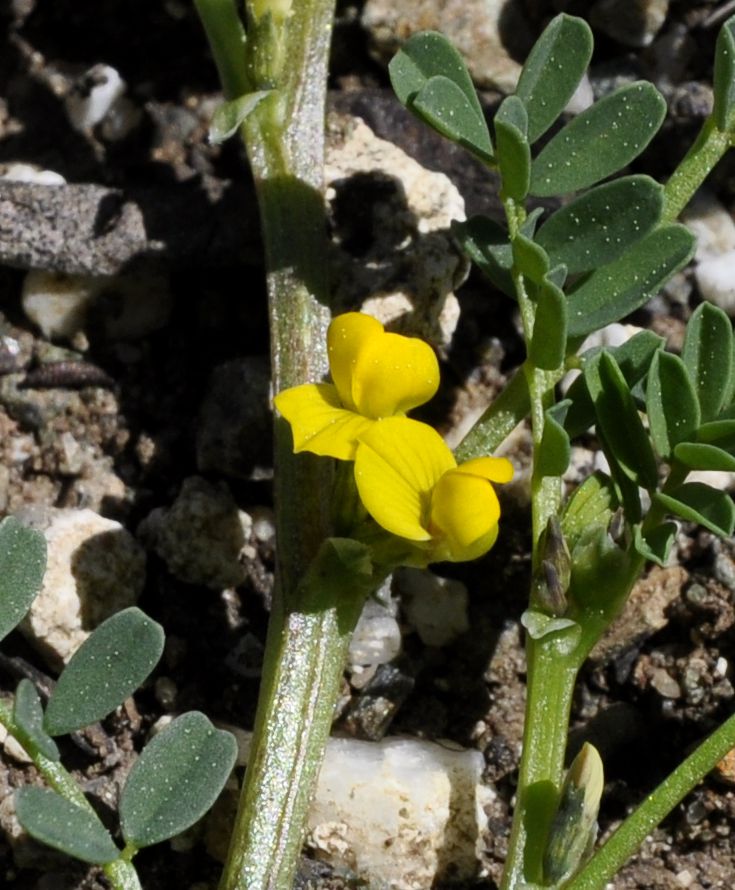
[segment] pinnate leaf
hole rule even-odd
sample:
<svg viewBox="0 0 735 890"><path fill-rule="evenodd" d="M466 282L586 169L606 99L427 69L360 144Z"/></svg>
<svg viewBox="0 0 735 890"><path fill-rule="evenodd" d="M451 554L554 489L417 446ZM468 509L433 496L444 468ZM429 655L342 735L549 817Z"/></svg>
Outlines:
<svg viewBox="0 0 735 890"><path fill-rule="evenodd" d="M102 865L119 859L120 852L109 833L94 812L72 803L54 791L27 785L16 792L16 811L19 822L28 833L37 840L72 857L91 864Z"/></svg>
<svg viewBox="0 0 735 890"><path fill-rule="evenodd" d="M25 678L20 681L16 690L13 711L13 719L17 729L27 738L18 738L25 747L26 740L51 761L59 761L59 751L54 741L48 736L43 727L43 709L39 695L33 683Z"/></svg>
<svg viewBox="0 0 735 890"><path fill-rule="evenodd" d="M530 193L536 196L545 197L564 194L588 187L611 175L627 165L644 150L663 122L666 111L665 100L652 84L641 81L624 86L599 101L571 121L549 141L534 161L532 167Z"/></svg>
<svg viewBox="0 0 735 890"><path fill-rule="evenodd" d="M670 512L686 520L700 524L716 534L726 536L732 535L735 524L735 506L730 496L725 492L699 482L688 482L667 494L660 492L654 498Z"/></svg>
<svg viewBox="0 0 735 890"><path fill-rule="evenodd" d="M716 419L725 405L731 391L731 383L735 370L733 366L733 335L730 319L721 309L709 303L702 303L693 313L688 323L682 353L682 357L699 399L703 421L708 422Z"/></svg>
<svg viewBox="0 0 735 890"><path fill-rule="evenodd" d="M654 356L647 379L646 396L646 405L651 435L655 446L660 456L669 459L676 445L692 437L700 423L700 409L699 402L683 362L679 357L659 350Z"/></svg>
<svg viewBox="0 0 735 890"><path fill-rule="evenodd" d="M731 130L735 121L735 16L727 20L722 26L717 39L715 54L714 76L713 80L714 96L713 118L718 129L724 132Z"/></svg>
<svg viewBox="0 0 735 890"><path fill-rule="evenodd" d="M528 115L528 137L531 144L540 137L554 122L563 111L576 89L584 74L592 55L593 41L591 30L584 20L561 13L550 22L532 49L523 67L516 90L516 95L524 102Z"/></svg>
<svg viewBox="0 0 735 890"><path fill-rule="evenodd" d="M134 692L149 675L161 657L164 643L164 635L162 627L134 606L116 614L98 626L77 651L63 671L49 700L45 716L45 729L52 736L72 732L104 718Z"/></svg>
<svg viewBox="0 0 735 890"><path fill-rule="evenodd" d="M530 146L526 136L527 124L527 114L522 102L515 96L509 96L502 103L494 120L497 149L497 159L502 179L503 194L520 202L527 196L530 181L530 171L531 163Z"/></svg>
<svg viewBox="0 0 735 890"><path fill-rule="evenodd" d="M235 763L237 747L234 737L228 732L216 729L201 712L189 712L179 717L152 739L132 768L122 793L120 805L120 815L123 837L137 847L146 847L177 835L195 823L213 804L223 787Z"/></svg>
<svg viewBox="0 0 735 890"><path fill-rule="evenodd" d="M42 533L25 527L10 515L0 522L0 640L16 627L28 611L41 587L46 563L46 543Z"/></svg>
<svg viewBox="0 0 735 890"><path fill-rule="evenodd" d="M565 264L570 274L587 271L614 261L636 242L646 235L659 221L663 205L663 187L648 176L636 175L621 178L592 189L557 211L539 228L535 239L547 252L552 262Z"/></svg>
<svg viewBox="0 0 735 890"><path fill-rule="evenodd" d="M694 253L695 237L682 225L672 224L656 228L615 261L592 272L569 296L569 337L585 335L621 319L641 306L677 271L685 265Z"/></svg>

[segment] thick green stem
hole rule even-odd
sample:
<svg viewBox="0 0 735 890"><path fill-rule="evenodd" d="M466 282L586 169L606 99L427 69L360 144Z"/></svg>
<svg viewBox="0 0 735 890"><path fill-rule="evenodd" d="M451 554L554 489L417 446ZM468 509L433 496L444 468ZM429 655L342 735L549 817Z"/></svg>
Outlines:
<svg viewBox="0 0 735 890"><path fill-rule="evenodd" d="M569 716L574 686L579 666L577 658L560 653L555 642L547 638L535 641L529 636L527 642L528 673L523 745L514 821L500 890L531 890L542 885L542 859L549 827L555 811L563 778Z"/></svg>
<svg viewBox="0 0 735 890"><path fill-rule="evenodd" d="M303 836L307 810L325 746L347 643L364 595L343 590L341 603L325 601L320 609L307 609L300 582L329 530L331 471L329 462L309 456L293 456L290 431L285 423L275 424L275 493L278 545L277 581L266 649L264 675L246 779L221 890L286 890L291 887ZM265 85L274 90L242 124L259 203L266 255L274 391L322 378L326 372L325 336L329 318L328 262L323 182L324 122L327 65L334 0L301 0L289 15L269 17L269 3L250 4L247 70L256 90ZM228 55L232 44L212 42L215 57ZM218 60L220 72L232 63ZM219 29L206 25L209 36Z"/></svg>
<svg viewBox="0 0 735 890"><path fill-rule="evenodd" d="M622 824L581 871L565 886L564 890L602 890L635 853L647 836L735 745L735 715L733 715L713 733L651 794L647 796L642 804Z"/></svg>
<svg viewBox="0 0 735 890"><path fill-rule="evenodd" d="M662 222L672 222L676 220L705 179L732 143L731 136L717 129L712 118L707 118L695 141L665 186Z"/></svg>

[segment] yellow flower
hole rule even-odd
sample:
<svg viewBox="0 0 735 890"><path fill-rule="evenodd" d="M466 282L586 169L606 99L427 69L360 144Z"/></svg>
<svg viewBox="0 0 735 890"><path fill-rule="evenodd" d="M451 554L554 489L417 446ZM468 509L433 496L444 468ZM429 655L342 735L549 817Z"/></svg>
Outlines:
<svg viewBox="0 0 735 890"><path fill-rule="evenodd" d="M427 401L435 394L439 383L438 362L432 349L422 340L385 332L382 324L372 317L354 312L337 316L330 325L327 336L329 361L333 384L305 384L282 391L275 398L275 406L292 427L295 452L307 451L344 460L354 460L358 438L379 419L402 414Z"/></svg>
<svg viewBox="0 0 735 890"><path fill-rule="evenodd" d="M410 540L426 552L426 561L463 561L477 558L489 550L497 539L500 508L497 496L491 483L505 483L513 478L513 465L505 458L482 457L468 461L458 466L451 451L437 432L425 424L405 418L396 417L378 421L360 436L355 462L355 478L360 497L368 512L379 525L396 536Z"/></svg>

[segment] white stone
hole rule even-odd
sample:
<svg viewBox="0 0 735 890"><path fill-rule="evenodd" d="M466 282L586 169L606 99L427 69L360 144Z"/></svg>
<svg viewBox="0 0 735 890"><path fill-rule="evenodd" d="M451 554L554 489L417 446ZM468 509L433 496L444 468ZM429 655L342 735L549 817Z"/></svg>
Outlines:
<svg viewBox="0 0 735 890"><path fill-rule="evenodd" d="M701 189L682 213L681 220L697 238L695 259L699 262L717 258L735 249L735 222L726 207L708 189Z"/></svg>
<svg viewBox="0 0 735 890"><path fill-rule="evenodd" d="M66 179L60 174L54 171L44 169L36 165L23 162L14 162L3 165L0 165L0 179L5 181L22 182L43 185L60 185L66 183Z"/></svg>
<svg viewBox="0 0 735 890"><path fill-rule="evenodd" d="M637 47L645 47L651 43L664 24L669 10L669 0L604 0L598 0L590 10L590 20L593 25L614 39L626 46Z"/></svg>
<svg viewBox="0 0 735 890"><path fill-rule="evenodd" d="M576 89L564 110L567 114L576 115L580 114L592 105L595 99L594 93L590 79L587 73L585 73Z"/></svg>
<svg viewBox="0 0 735 890"><path fill-rule="evenodd" d="M469 630L468 609L468 594L465 585L458 581L438 577L428 570L409 568L404 568L395 573L394 588L401 598L402 609L409 625L415 629L421 640L427 646L442 647L451 643Z"/></svg>
<svg viewBox="0 0 735 890"><path fill-rule="evenodd" d="M735 250L731 250L726 253L714 258L704 260L695 267L695 277L700 295L706 300L719 307L731 316L735 315Z"/></svg>
<svg viewBox="0 0 735 890"><path fill-rule="evenodd" d="M464 199L446 175L427 170L391 143L376 137L361 119L330 114L326 158L327 200L334 205L338 198L338 190L348 189L352 178L360 181L372 176L385 194L377 200L372 210L375 221L371 235L373 240L359 256L354 256L345 248L339 247L335 252L338 288L335 294L335 311L358 309L368 312L395 331L420 336L441 347L449 346L459 317L459 309L454 290L466 277L468 266L453 244L449 231L452 220L465 220ZM395 183L395 188L385 189L385 182Z"/></svg>
<svg viewBox="0 0 735 890"><path fill-rule="evenodd" d="M348 661L351 666L370 667L390 662L401 652L401 631L395 616L395 607L391 604L387 605L371 597L366 602L350 643Z"/></svg>
<svg viewBox="0 0 735 890"><path fill-rule="evenodd" d="M240 558L252 534L252 519L247 513L239 510L226 486L216 486L198 477L190 477L183 482L179 495L169 508L155 508L138 527L138 534L147 548L155 550L164 561L173 575L186 583L201 585L217 590L238 586L245 580L246 574Z"/></svg>
<svg viewBox="0 0 735 890"><path fill-rule="evenodd" d="M94 127L102 121L125 93L126 86L117 70L108 65L98 64L88 70L71 89L65 100L68 116L75 129L84 132Z"/></svg>
<svg viewBox="0 0 735 890"><path fill-rule="evenodd" d="M57 669L67 662L96 626L116 612L135 604L142 590L145 576L145 555L131 534L117 522L103 517L87 509L75 509L30 508L19 515L21 519L44 531L47 547L47 566L41 590L20 627L33 646L40 651L52 668Z"/></svg>
<svg viewBox="0 0 735 890"><path fill-rule="evenodd" d="M330 739L309 815L307 841L317 855L336 866L348 868L373 887L389 890L428 890L448 867L458 879L473 877L477 866L478 825L483 821L482 804L490 793L479 785L485 761L479 751L455 749L430 742L405 739L386 739L377 743L343 739Z"/></svg>
<svg viewBox="0 0 735 890"><path fill-rule="evenodd" d="M104 334L111 339L133 339L144 336L164 326L170 315L172 299L167 277L161 273L133 274L111 277L70 275L39 270L31 270L26 274L22 289L22 307L27 317L39 327L45 338L70 340L85 329L88 313L94 303L100 308L99 318Z"/></svg>

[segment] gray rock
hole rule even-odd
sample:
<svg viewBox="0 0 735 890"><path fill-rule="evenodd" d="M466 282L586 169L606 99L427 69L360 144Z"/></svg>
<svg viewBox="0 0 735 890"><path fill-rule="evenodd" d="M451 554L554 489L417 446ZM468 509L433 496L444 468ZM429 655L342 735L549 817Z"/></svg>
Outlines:
<svg viewBox="0 0 735 890"><path fill-rule="evenodd" d="M245 580L246 574L242 561L243 551L251 536L252 520L248 514L238 509L226 485L217 486L197 477L190 477L183 482L179 495L169 508L156 508L138 526L138 535L148 550L154 550L164 561L173 575L183 582L205 586L217 590L238 586Z"/></svg>
<svg viewBox="0 0 735 890"><path fill-rule="evenodd" d="M408 622L415 630L424 644L428 646L442 647L451 643L459 636L469 630L467 589L461 582L438 577L428 570L401 568L395 575L394 590L400 595L402 608Z"/></svg>
<svg viewBox="0 0 735 890"><path fill-rule="evenodd" d="M350 664L365 667L383 664L393 660L399 653L401 648L401 632L396 617L396 607L394 602L389 601L385 603L371 597L366 603L350 643L348 660Z"/></svg>
<svg viewBox="0 0 735 890"><path fill-rule="evenodd" d="M615 0L597 0L590 9L590 20L593 26L624 45L637 48L649 46L662 27L668 14L669 0Z"/></svg>

